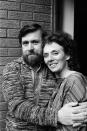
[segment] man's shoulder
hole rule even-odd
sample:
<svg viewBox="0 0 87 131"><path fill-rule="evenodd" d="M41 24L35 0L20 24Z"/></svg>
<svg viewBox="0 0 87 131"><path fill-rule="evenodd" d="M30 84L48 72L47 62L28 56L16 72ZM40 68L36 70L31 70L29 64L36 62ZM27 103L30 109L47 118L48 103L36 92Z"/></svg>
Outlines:
<svg viewBox="0 0 87 131"><path fill-rule="evenodd" d="M18 64L22 63L22 57L18 57L20 58L15 59L12 61L6 64L8 65L5 66L7 66L10 65L8 66Z"/></svg>
<svg viewBox="0 0 87 131"><path fill-rule="evenodd" d="M20 66L21 63L22 65L22 57L18 57L20 58L15 59L12 61L6 64L3 70L6 70L4 71L8 70L12 68L13 69Z"/></svg>

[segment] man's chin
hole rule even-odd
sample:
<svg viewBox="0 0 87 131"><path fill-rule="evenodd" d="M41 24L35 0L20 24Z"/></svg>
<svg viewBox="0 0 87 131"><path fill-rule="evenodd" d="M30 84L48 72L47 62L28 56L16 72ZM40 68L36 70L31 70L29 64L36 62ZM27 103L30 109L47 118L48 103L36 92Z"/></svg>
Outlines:
<svg viewBox="0 0 87 131"><path fill-rule="evenodd" d="M35 66L41 63L42 59L42 57L37 57L33 55L32 56L24 57L24 61L29 65L31 66Z"/></svg>

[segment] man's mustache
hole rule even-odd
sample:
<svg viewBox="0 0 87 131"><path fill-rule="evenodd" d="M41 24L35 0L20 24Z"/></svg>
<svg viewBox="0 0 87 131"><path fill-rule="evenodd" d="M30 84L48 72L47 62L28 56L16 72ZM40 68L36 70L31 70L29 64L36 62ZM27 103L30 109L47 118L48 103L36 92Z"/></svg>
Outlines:
<svg viewBox="0 0 87 131"><path fill-rule="evenodd" d="M27 55L37 55L36 51L35 53L34 50L29 50L31 51L27 51Z"/></svg>

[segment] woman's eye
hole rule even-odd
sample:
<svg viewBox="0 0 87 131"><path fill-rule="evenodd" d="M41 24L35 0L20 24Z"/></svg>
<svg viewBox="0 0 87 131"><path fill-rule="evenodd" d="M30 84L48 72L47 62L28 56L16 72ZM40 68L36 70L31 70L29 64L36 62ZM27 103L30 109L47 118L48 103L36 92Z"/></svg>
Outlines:
<svg viewBox="0 0 87 131"><path fill-rule="evenodd" d="M60 52L54 52L51 54L56 55L60 54L58 53Z"/></svg>
<svg viewBox="0 0 87 131"><path fill-rule="evenodd" d="M43 54L43 56L45 59L48 55L49 54Z"/></svg>

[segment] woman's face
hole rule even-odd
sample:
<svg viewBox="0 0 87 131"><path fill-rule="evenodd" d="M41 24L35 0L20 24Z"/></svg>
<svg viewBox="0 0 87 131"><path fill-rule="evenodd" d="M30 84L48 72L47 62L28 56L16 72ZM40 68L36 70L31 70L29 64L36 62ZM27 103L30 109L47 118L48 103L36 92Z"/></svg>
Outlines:
<svg viewBox="0 0 87 131"><path fill-rule="evenodd" d="M65 70L66 64L66 60L68 60L69 56L67 56L64 52L64 51L63 47L56 43L57 42L53 42L49 44L46 44L43 50L43 54L44 60L49 69L53 72L59 72L63 71L64 68Z"/></svg>

